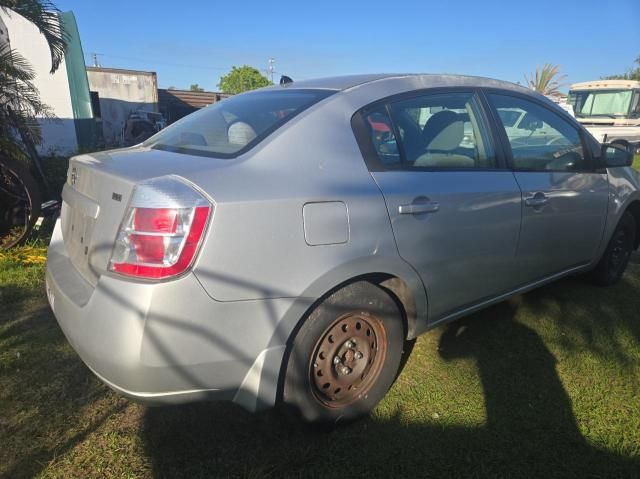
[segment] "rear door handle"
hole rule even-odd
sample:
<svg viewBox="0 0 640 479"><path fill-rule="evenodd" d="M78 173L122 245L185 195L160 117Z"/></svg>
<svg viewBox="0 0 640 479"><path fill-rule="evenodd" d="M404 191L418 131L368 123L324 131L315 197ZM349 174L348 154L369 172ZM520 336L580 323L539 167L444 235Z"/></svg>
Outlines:
<svg viewBox="0 0 640 479"><path fill-rule="evenodd" d="M439 203L435 202L428 202L426 203L415 203L403 205L400 205L398 209L400 214L413 214L434 213L439 211Z"/></svg>
<svg viewBox="0 0 640 479"><path fill-rule="evenodd" d="M547 205L549 202L549 200L544 193L539 192L530 197L525 199L525 205L531 207L541 207Z"/></svg>

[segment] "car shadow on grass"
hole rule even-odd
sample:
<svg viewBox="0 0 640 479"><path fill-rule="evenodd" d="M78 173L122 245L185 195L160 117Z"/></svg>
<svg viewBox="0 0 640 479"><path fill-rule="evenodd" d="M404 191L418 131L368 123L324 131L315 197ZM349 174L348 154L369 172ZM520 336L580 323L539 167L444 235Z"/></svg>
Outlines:
<svg viewBox="0 0 640 479"><path fill-rule="evenodd" d="M640 270L634 271L620 285L604 290L568 278L507 303L503 303L440 328L426 335L435 358L452 366L449 382L456 382L456 363L473 361L484 393L485 423L473 426L434 421L429 397L407 394L390 413L377 411L370 418L328 429L303 425L275 410L253 415L230 403L202 403L176 407L140 408L142 417L123 433L140 439L141 447L133 458L120 443L107 451L96 450L88 459L73 453L95 433L113 435L113 425L129 402L109 392L83 365L66 342L45 303L44 292L3 289L5 300L12 298L9 310L0 311L0 344L12 357L3 356L3 374L12 375L0 393L0 407L21 417L0 419L0 476L13 478L55 474L85 477L101 474L90 462L130 461L132 474L160 477L347 477L417 476L422 477L639 477L640 461L602 450L587 441L578 426L571 401L558 374L558 360L549 348L549 337L558 342L555 351L585 352L621 368L637 365L638 358L626 356L620 337L639 342ZM614 432L605 442L610 450L622 443L624 431L612 424ZM405 376L423 383L430 380L405 370ZM544 340L536 323L553 329ZM523 322L520 311L530 310L530 318ZM401 376L402 388L412 389ZM20 358L14 357L17 351L27 352ZM436 377L429 386L438 389Z"/></svg>
<svg viewBox="0 0 640 479"><path fill-rule="evenodd" d="M43 472L49 463L71 451L105 423L112 416L128 406L125 400L109 395L108 389L98 381L77 357L64 338L44 298L44 293L37 284L22 288L5 284L0 289L0 375L0 478L33 477Z"/></svg>
<svg viewBox="0 0 640 479"><path fill-rule="evenodd" d="M556 370L556 359L536 331L515 318L521 298L495 306L438 329L438 352L441 360L453 362L466 358L475 361L485 397L486 424L476 427L438 425L436 421L415 422L406 418L401 409L391 416L374 415L358 422L329 429L304 425L275 411L252 415L232 404L208 403L147 409L141 431L155 477L200 477L223 476L261 477L393 477L402 475L416 477L637 477L640 473L640 461L622 457L589 444L579 430L569 397ZM545 295L564 297L565 292L577 289L590 296L599 289L578 285L570 279L535 292L527 303L535 303L536 314L544 314ZM411 407L429 409L426 399ZM613 320L593 314L600 320ZM570 323L564 327L578 327Z"/></svg>

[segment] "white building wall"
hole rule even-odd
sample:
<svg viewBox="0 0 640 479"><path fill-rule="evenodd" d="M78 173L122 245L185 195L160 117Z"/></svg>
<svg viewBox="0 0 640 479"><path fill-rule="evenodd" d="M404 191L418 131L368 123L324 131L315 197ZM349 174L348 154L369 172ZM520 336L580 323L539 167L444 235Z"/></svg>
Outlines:
<svg viewBox="0 0 640 479"><path fill-rule="evenodd" d="M50 107L58 120L40 119L42 131L43 143L37 146L40 153L44 155L53 153L62 155L76 153L78 147L68 79L64 60L54 74L50 74L51 62L50 53L47 43L36 27L21 16L12 12L6 12L0 9L0 15L7 29L11 47L19 53L29 61L36 75L34 82L40 93L41 100Z"/></svg>
<svg viewBox="0 0 640 479"><path fill-rule="evenodd" d="M137 110L158 112L158 101L157 80L155 72L149 72L96 67L87 67L87 74L90 91L97 92L99 96L103 134L106 145L111 147L122 146L122 132L129 115Z"/></svg>

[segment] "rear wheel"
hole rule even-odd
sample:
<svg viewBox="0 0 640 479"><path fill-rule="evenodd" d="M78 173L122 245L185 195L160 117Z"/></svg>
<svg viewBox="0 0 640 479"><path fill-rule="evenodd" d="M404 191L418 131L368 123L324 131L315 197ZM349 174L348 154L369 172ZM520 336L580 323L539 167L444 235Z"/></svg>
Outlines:
<svg viewBox="0 0 640 479"><path fill-rule="evenodd" d="M0 158L0 249L7 249L21 243L26 239L39 215L41 200L37 184L26 168L16 161Z"/></svg>
<svg viewBox="0 0 640 479"><path fill-rule="evenodd" d="M620 280L626 269L635 245L636 229L636 222L634 216L627 211L623 215L616 228L603 255L595 269L590 274L590 278L597 284L604 286L612 285L616 283Z"/></svg>
<svg viewBox="0 0 640 479"><path fill-rule="evenodd" d="M395 379L400 363L404 341L404 330L401 313L393 299L382 289L370 283L362 281L347 286L337 291L323 301L307 318L295 338L288 358L283 395L283 403L294 408L306 421L323 422L335 422L339 420L351 420L367 414L384 396Z"/></svg>

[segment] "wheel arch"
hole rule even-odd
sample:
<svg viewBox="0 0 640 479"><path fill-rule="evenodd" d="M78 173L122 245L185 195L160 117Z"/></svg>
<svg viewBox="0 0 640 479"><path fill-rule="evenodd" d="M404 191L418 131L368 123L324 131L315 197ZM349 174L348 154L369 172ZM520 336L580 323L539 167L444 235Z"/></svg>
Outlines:
<svg viewBox="0 0 640 479"><path fill-rule="evenodd" d="M294 339L308 316L322 301L341 288L358 281L368 281L381 287L389 294L399 307L401 311L406 340L414 339L418 334L426 329L427 321L427 295L422 281L416 271L401 259L393 260L386 259L372 262L368 258L369 267L362 266L359 261L342 266L325 274L306 289L304 294L296 300L284 317L274 337L282 345L282 340L286 338L286 347L279 368L277 391L277 400L281 397L288 359Z"/></svg>
<svg viewBox="0 0 640 479"><path fill-rule="evenodd" d="M293 307L293 317L286 322L290 324L289 339L317 304L338 290L352 283L359 281L368 281L381 287L391 295L401 308L404 316L406 337L412 339L423 330L427 320L427 293L419 275L410 265L400 258L373 258L369 257L355 260L327 272L307 287L297 302L305 306L304 311L300 311L299 307Z"/></svg>
<svg viewBox="0 0 640 479"><path fill-rule="evenodd" d="M630 212L634 217L636 224L636 232L634 245L634 249L638 249L640 246L640 199L636 199L627 206L626 211Z"/></svg>
<svg viewBox="0 0 640 479"><path fill-rule="evenodd" d="M337 291L359 281L365 281L373 284L383 289L394 301L398 306L401 312L404 330L406 339L413 339L416 335L416 327L418 312L418 307L416 301L416 296L420 297L420 291L416 294L407 281L401 277L391 273L386 272L376 271L357 275L344 280L327 290L311 304L309 306L294 327L287 343L292 341L295 336L295 332L301 327L304 321L319 304Z"/></svg>

